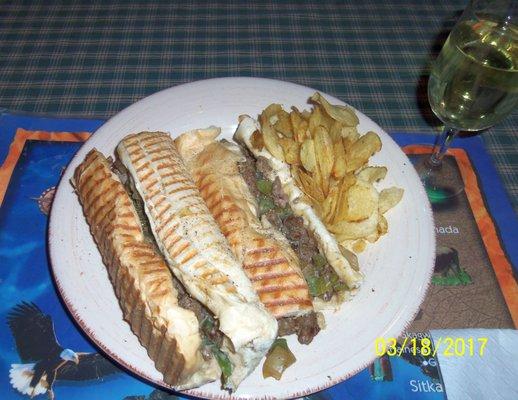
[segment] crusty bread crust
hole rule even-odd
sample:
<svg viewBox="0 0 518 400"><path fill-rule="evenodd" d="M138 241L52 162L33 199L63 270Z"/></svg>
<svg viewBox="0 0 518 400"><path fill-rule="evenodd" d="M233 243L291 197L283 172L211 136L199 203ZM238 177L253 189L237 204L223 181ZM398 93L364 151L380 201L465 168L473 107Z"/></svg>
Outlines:
<svg viewBox="0 0 518 400"><path fill-rule="evenodd" d="M135 209L121 182L111 170L107 159L96 150L92 150L77 168L74 175L74 184L92 234L101 254L124 316L157 368L163 375L165 382L176 387L189 387L190 376L197 371L203 362L199 349L201 342L197 320L194 313L179 306L170 271L161 256L156 253L152 244L145 238ZM185 317L183 322L190 325L191 330L177 331L172 315ZM214 372L200 382L195 382L195 386L217 378L219 374L215 367Z"/></svg>
<svg viewBox="0 0 518 400"><path fill-rule="evenodd" d="M314 311L307 284L302 273L297 256L284 236L266 221L260 221L258 217L258 206L238 168L238 163L244 159L237 146L216 141L219 130L209 129L200 129L180 135L175 141L182 157L186 161L201 195L228 241L235 256L242 264L245 271L261 301L276 318L297 316Z"/></svg>

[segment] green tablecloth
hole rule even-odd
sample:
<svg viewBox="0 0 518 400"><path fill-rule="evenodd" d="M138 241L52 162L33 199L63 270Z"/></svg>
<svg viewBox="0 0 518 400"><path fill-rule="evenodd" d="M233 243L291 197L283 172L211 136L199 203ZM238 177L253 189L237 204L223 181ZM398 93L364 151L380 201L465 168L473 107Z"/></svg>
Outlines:
<svg viewBox="0 0 518 400"><path fill-rule="evenodd" d="M0 1L0 106L11 110L75 116L108 117L135 101L160 89L199 79L226 76L259 76L286 80L309 86L338 97L360 109L389 131L435 133L439 124L429 109L426 94L426 79L431 61L436 55L459 14L467 4L465 0L403 1L356 0L352 1L206 1L106 1ZM518 137L516 133L518 118L516 114L483 135L512 200L518 211Z"/></svg>

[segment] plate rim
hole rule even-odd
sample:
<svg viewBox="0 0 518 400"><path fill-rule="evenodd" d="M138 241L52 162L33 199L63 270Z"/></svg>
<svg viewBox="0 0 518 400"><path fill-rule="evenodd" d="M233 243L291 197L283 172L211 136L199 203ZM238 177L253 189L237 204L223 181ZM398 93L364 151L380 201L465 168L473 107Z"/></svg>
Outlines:
<svg viewBox="0 0 518 400"><path fill-rule="evenodd" d="M55 208L51 207L47 232L47 241L50 271L58 292L68 311L84 333L87 340L131 374L138 379L148 382L157 387L178 393L209 399L220 400L232 399L237 400L248 400L252 398L265 400L276 399L281 397L266 395L258 397L246 395L242 396L234 394L227 396L203 391L203 386L183 391L177 391L171 386L161 380L154 379L134 365L126 362L114 352L107 348L103 342L86 324L81 318L79 313L69 298L56 273L54 266L55 254L57 250L53 244L55 221L60 217L53 217ZM300 89L317 91L339 104L347 105L365 117L377 126L383 133L384 140L390 141L393 146L397 148L409 165L414 174L418 176L408 157L389 134L367 115L349 104L333 96L310 87L287 81L268 78L238 76L240 77L222 77L192 81L162 89L140 99L114 114L95 130L88 140L84 142L68 163L57 185L56 195L55 199L60 197L60 189L65 186L63 177L69 174L72 166L82 153L81 149L106 125L115 122L133 109L156 97L160 97L164 93L179 89L200 86L217 82L263 82L273 84L280 84ZM310 387L303 391L292 392L286 397L281 398L292 399L309 395L327 389L344 381L366 368L376 357L374 353L369 360L357 368L330 380L326 380L324 384ZM400 334L413 322L430 288L433 271L433 259L436 247L436 239L435 234L430 234L431 260L422 264L428 266L425 285L414 302L416 306L409 319L405 322ZM419 192L419 197L426 198L422 212L430 224L430 229L434 228L434 219L431 205L427 197L423 186L419 185L415 188Z"/></svg>

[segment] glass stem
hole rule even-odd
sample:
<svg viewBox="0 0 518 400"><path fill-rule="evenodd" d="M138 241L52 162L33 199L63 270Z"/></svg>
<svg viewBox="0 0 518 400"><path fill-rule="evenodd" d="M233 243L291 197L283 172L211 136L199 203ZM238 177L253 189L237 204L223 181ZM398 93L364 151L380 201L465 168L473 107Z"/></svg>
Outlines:
<svg viewBox="0 0 518 400"><path fill-rule="evenodd" d="M445 126L435 146L432 154L429 160L432 166L437 167L441 165L442 159L447 151L451 143L460 130Z"/></svg>

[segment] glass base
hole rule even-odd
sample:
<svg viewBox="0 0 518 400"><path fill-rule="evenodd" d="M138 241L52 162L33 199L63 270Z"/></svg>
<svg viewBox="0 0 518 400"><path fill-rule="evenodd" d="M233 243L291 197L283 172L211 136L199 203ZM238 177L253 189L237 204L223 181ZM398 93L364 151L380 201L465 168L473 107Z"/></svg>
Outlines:
<svg viewBox="0 0 518 400"><path fill-rule="evenodd" d="M457 196L464 192L464 186L452 184L451 179L444 174L442 160L437 160L433 156L425 157L416 164L415 167L424 186L428 197L432 204L442 203L446 200Z"/></svg>

